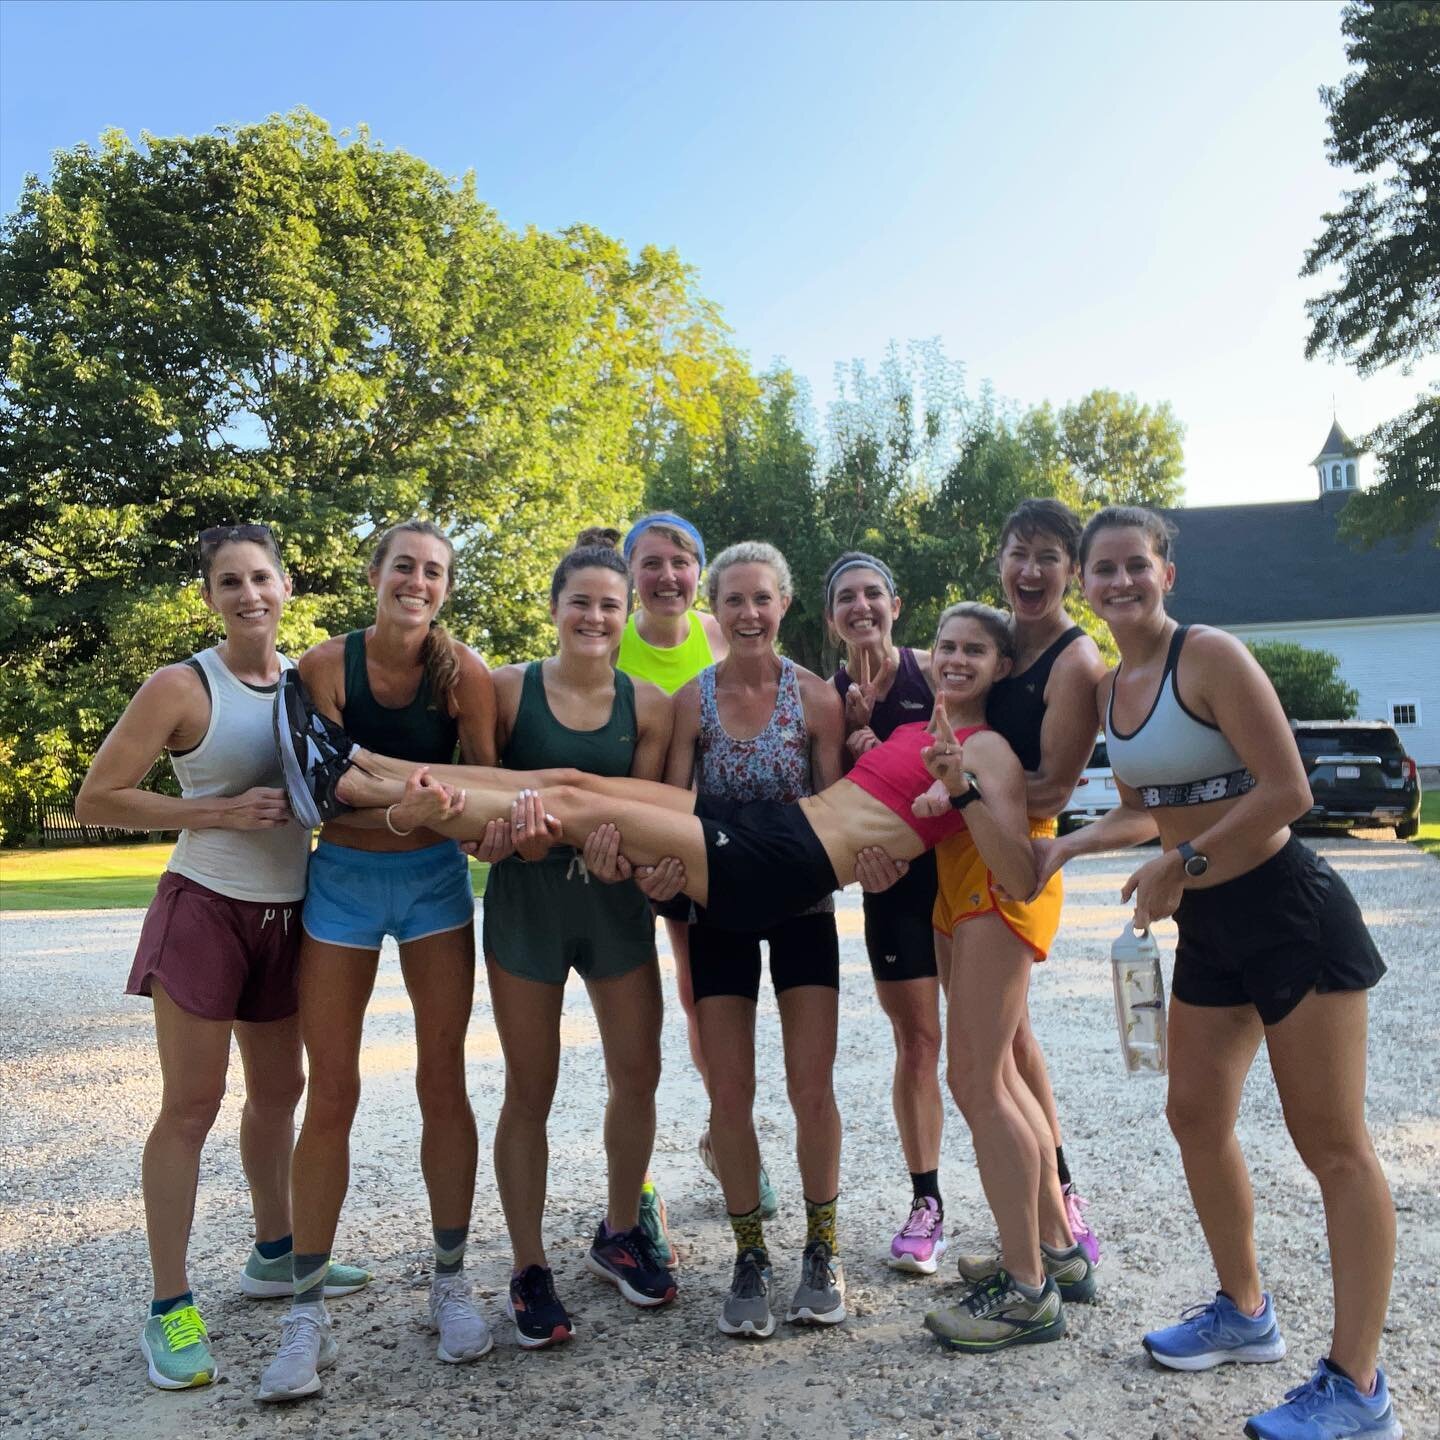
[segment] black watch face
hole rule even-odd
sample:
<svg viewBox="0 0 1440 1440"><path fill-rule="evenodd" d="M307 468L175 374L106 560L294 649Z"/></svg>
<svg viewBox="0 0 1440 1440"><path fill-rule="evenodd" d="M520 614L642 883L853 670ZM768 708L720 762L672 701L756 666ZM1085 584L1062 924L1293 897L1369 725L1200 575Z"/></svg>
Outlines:
<svg viewBox="0 0 1440 1440"><path fill-rule="evenodd" d="M1208 869L1208 858L1202 855L1195 854L1186 859L1184 867L1187 874L1193 878L1197 878L1207 873Z"/></svg>

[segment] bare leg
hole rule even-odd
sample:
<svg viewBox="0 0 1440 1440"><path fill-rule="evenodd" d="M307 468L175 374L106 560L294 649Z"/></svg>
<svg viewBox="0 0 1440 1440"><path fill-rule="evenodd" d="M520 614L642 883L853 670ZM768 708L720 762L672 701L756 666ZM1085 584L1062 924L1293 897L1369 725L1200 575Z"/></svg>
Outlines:
<svg viewBox="0 0 1440 1440"><path fill-rule="evenodd" d="M1394 1267L1395 1225L1393 1201L1366 1127L1364 1116L1368 998L1365 991L1324 994L1310 993L1281 1023L1266 1030L1266 1041L1287 1124L1302 1159L1319 1181L1325 1208L1334 1294L1334 1326L1330 1358L1366 1390L1373 1382Z"/></svg>
<svg viewBox="0 0 1440 1440"><path fill-rule="evenodd" d="M892 1102L905 1161L910 1172L923 1172L938 1169L943 1125L943 1106L938 1073L941 1037L938 978L877 982L876 994L891 1024L897 1051L892 1088Z"/></svg>
<svg viewBox="0 0 1440 1440"><path fill-rule="evenodd" d="M1172 999L1168 1024L1169 1086L1166 1115L1180 1148L1190 1193L1216 1268L1220 1288L1246 1314L1255 1313L1263 1300L1253 1235L1253 1195L1242 1151L1234 1132L1243 1086L1264 1030L1252 1006L1202 1007Z"/></svg>
<svg viewBox="0 0 1440 1440"><path fill-rule="evenodd" d="M186 1254L193 1220L201 1150L223 1100L231 1031L231 1022L203 1019L185 1012L171 999L157 980L152 983L157 1042L162 1078L161 1108L143 1150L142 1179L155 1299L167 1299L190 1290L186 1269Z"/></svg>
<svg viewBox="0 0 1440 1440"><path fill-rule="evenodd" d="M430 1203L432 1225L438 1229L468 1228L473 1204L478 1146L476 1126L466 1087L464 1043L474 995L474 922L459 928L406 943L400 950L402 973L414 1008L417 1050L416 1086L422 1123L420 1159Z"/></svg>
<svg viewBox="0 0 1440 1440"><path fill-rule="evenodd" d="M309 1064L305 1114L292 1165L292 1203L295 1251L301 1255L330 1252L349 1179L349 1137L360 1094L359 1060L365 1010L373 988L379 953L318 942L307 935L302 943L299 980L301 1028Z"/></svg>
<svg viewBox="0 0 1440 1440"><path fill-rule="evenodd" d="M291 1166L294 1143L294 1114L304 1089L299 1016L263 1023L237 1022L234 1028L245 1071L246 1097L240 1125L240 1146L242 1163L250 1188L257 1241L274 1241L291 1234Z"/></svg>
<svg viewBox="0 0 1440 1440"><path fill-rule="evenodd" d="M711 1057L709 1076L711 1142L728 1213L735 1215L748 1214L759 1206L760 1154L753 1122L755 1086L754 1038L756 1003L744 996L713 995L700 1000L696 1006L703 1050Z"/></svg>
<svg viewBox="0 0 1440 1440"><path fill-rule="evenodd" d="M546 1265L542 1228L548 1167L547 1123L557 1080L560 1054L560 1023L565 988L514 976L487 955L487 969L492 1006L506 1066L505 1093L494 1136L494 1163L496 1180L512 1246L514 1265L517 1272L533 1264Z"/></svg>
<svg viewBox="0 0 1440 1440"><path fill-rule="evenodd" d="M964 922L952 937L948 1023L949 1080L954 1097L970 1127L984 1191L999 1230L1003 1263L1014 1278L1033 1287L1044 1284L1038 1237L1038 1203L1042 1164L1036 1134L1006 1082L1007 1067L1013 1070L1012 1044L1023 1015L1033 952L992 913Z"/></svg>
<svg viewBox="0 0 1440 1440"><path fill-rule="evenodd" d="M829 1202L839 1191L841 1124L833 1087L838 1017L838 991L826 985L804 985L788 988L778 995L789 1099L796 1121L796 1150L805 1199L818 1203Z"/></svg>
<svg viewBox="0 0 1440 1440"><path fill-rule="evenodd" d="M619 977L586 982L602 1038L609 1092L605 1114L605 1141L608 1163L608 1224L612 1230L630 1230L637 1224L641 1187L647 1173L655 1138L655 1098L660 1076L662 1005L657 964L646 963Z"/></svg>
<svg viewBox="0 0 1440 1440"><path fill-rule="evenodd" d="M1063 1143L1057 1107L1044 1055L1032 1026L1027 1003L1026 1012L1013 1048L1017 1070L1041 1107L1050 1135L1052 1148L1059 1148Z"/></svg>
<svg viewBox="0 0 1440 1440"><path fill-rule="evenodd" d="M686 1017L687 1035L692 1062L708 1093L709 1083L701 1038L690 970L689 924L666 917L665 924L676 969L676 983L677 995Z"/></svg>

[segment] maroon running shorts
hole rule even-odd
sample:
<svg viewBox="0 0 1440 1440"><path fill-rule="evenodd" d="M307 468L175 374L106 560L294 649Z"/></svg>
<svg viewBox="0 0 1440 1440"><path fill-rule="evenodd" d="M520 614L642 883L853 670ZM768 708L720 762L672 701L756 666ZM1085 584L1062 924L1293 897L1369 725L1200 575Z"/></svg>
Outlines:
<svg viewBox="0 0 1440 1440"><path fill-rule="evenodd" d="M166 871L146 914L125 993L150 996L155 979L179 1008L197 1017L219 1021L267 1022L291 1017L298 1010L298 960L302 928L300 922L301 901L257 902L225 897L183 876Z"/></svg>

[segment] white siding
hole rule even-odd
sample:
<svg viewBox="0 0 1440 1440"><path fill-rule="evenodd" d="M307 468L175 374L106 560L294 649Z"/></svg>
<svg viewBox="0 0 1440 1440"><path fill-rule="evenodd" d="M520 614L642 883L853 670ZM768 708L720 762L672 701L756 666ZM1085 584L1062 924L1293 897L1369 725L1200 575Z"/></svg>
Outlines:
<svg viewBox="0 0 1440 1440"><path fill-rule="evenodd" d="M1421 765L1440 765L1440 614L1351 621L1303 622L1225 627L1242 639L1287 641L1336 654L1344 680L1359 692L1358 718L1391 720L1391 705L1398 701L1418 702L1420 725L1396 728L1409 754Z"/></svg>

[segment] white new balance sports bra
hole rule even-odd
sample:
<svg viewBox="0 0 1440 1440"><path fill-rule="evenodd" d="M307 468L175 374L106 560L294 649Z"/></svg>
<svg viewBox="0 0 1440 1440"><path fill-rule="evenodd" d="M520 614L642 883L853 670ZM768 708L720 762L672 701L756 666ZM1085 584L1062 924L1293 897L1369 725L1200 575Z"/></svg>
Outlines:
<svg viewBox="0 0 1440 1440"><path fill-rule="evenodd" d="M1238 796L1253 788L1256 781L1218 727L1200 719L1187 709L1178 691L1178 660L1189 626L1177 626L1170 644L1160 685L1149 713L1136 730L1125 736L1114 727L1114 683L1105 716L1108 757L1115 776L1137 791L1146 809L1197 804Z"/></svg>

